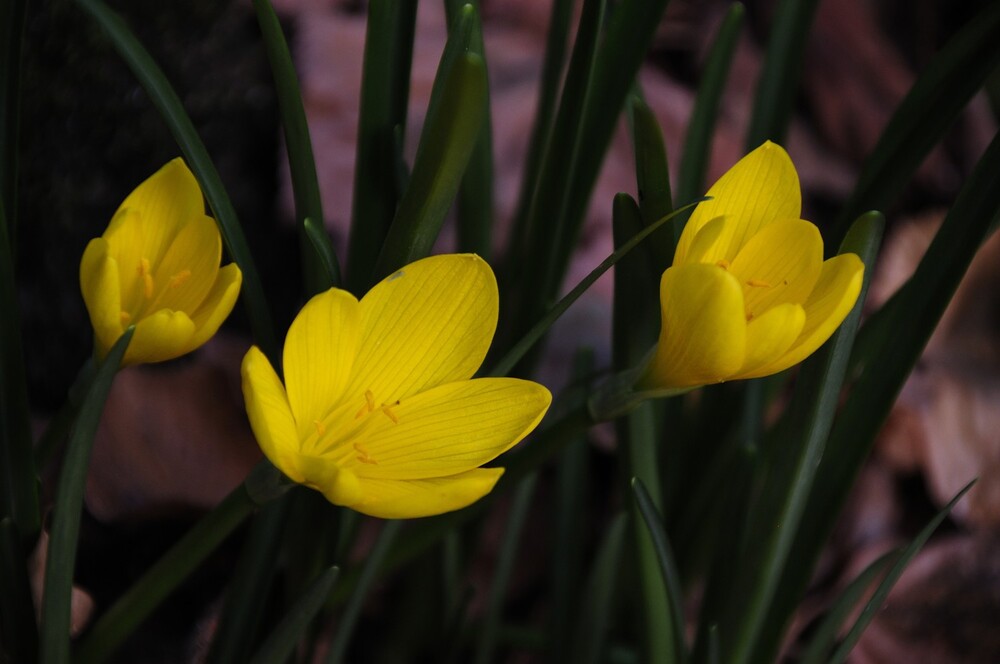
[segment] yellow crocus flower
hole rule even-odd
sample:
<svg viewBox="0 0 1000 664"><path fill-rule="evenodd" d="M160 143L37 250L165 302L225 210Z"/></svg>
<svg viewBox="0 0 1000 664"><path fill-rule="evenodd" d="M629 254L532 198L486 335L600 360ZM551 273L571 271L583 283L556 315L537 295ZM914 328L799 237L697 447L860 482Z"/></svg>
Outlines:
<svg viewBox="0 0 1000 664"><path fill-rule="evenodd" d="M489 492L503 472L503 468L479 468L519 442L540 422L552 399L548 389L534 382L510 378L471 378L484 359L496 328L498 309L497 285L491 268L476 255L441 255L417 261L388 276L359 301L347 291L333 288L312 298L298 314L287 333L283 355L284 385L261 350L253 346L244 358L242 368L244 397L251 426L266 457L291 480L318 490L333 503L381 518L412 518L442 513L469 505Z"/></svg>
<svg viewBox="0 0 1000 664"><path fill-rule="evenodd" d="M801 197L798 176L784 148L768 141L734 165L707 193L711 199L697 205L682 233L672 266L663 273L660 285L661 329L656 349L637 387L643 390L673 390L737 379L748 379L777 373L805 359L830 337L855 304L861 288L864 265L855 254L842 254L823 262L823 240L816 225L801 219Z"/></svg>
<svg viewBox="0 0 1000 664"><path fill-rule="evenodd" d="M239 293L242 275L236 264L220 267L222 243L215 221L206 215L200 187L182 159L175 158L142 183L122 202L102 236L89 241L80 264L81 291L95 332L95 347L98 358L103 358L129 325L135 325L135 332L124 357L123 364L165 361L193 351L213 336L232 309Z"/></svg>

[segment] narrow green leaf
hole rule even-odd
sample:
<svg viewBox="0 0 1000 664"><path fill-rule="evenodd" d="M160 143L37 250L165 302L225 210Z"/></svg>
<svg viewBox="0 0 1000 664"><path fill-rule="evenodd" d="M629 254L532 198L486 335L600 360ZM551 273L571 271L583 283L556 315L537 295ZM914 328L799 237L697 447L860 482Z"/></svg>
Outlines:
<svg viewBox="0 0 1000 664"><path fill-rule="evenodd" d="M498 632L508 587L515 565L521 539L521 534L531 508L538 475L532 474L519 483L515 490L513 502L507 522L490 591L488 603L479 634L474 662L478 664L488 664L496 659L495 652Z"/></svg>
<svg viewBox="0 0 1000 664"><path fill-rule="evenodd" d="M70 429L78 414L80 406L90 387L97 369L94 358L90 357L82 366L68 392L66 400L40 437L35 445L34 452L35 468L41 468L45 467L59 446L65 441Z"/></svg>
<svg viewBox="0 0 1000 664"><path fill-rule="evenodd" d="M580 619L576 627L572 658L564 660L578 664L596 664L602 661L602 656L605 652L607 636L613 615L612 601L618 582L618 573L621 568L621 555L625 537L627 521L624 513L619 513L607 528L591 568L583 595Z"/></svg>
<svg viewBox="0 0 1000 664"><path fill-rule="evenodd" d="M884 572L888 564L899 552L894 550L882 555L870 564L844 589L830 608L812 637L806 649L799 660L799 664L823 664L829 661L829 656L844 622L854 610L856 605L877 577Z"/></svg>
<svg viewBox="0 0 1000 664"><path fill-rule="evenodd" d="M104 613L87 632L75 654L74 661L80 664L94 664L107 660L133 632L237 527L257 506L244 483L236 488L177 542Z"/></svg>
<svg viewBox="0 0 1000 664"><path fill-rule="evenodd" d="M34 540L40 528L38 485L35 469L29 418L29 413L19 313L15 281L12 247L9 241L12 235L8 227L4 209L5 201L0 199L0 310L3 314L0 324L0 517L11 516L26 544Z"/></svg>
<svg viewBox="0 0 1000 664"><path fill-rule="evenodd" d="M745 10L742 3L735 2L729 7L709 52L696 96L683 146L676 197L682 203L692 199L705 190L705 179L708 168L711 146L723 92L742 27Z"/></svg>
<svg viewBox="0 0 1000 664"><path fill-rule="evenodd" d="M1000 38L1000 3L987 3L977 16L951 38L948 43L923 70L905 98L897 108L871 154L866 160L853 193L843 208L831 238L837 239L845 232L849 221L866 209L886 209L898 195L929 152L939 141L971 98L982 86L987 77L1000 66L1000 49L996 46Z"/></svg>
<svg viewBox="0 0 1000 664"><path fill-rule="evenodd" d="M635 155L637 187L642 224L647 226L673 211L667 155L662 133L654 113L640 97L633 95L629 101L632 120L633 143ZM651 272L655 274L657 285L659 275L672 264L674 251L680 234L680 225L675 224L668 228L664 228L650 239L647 252L652 258Z"/></svg>
<svg viewBox="0 0 1000 664"><path fill-rule="evenodd" d="M571 661L572 630L580 596L579 580L583 575L584 553L587 549L585 526L587 518L586 499L589 495L589 448L585 435L581 434L563 450L556 465L556 487L554 501L555 524L553 530L550 566L551 590L550 632L548 661ZM571 382L582 383L593 371L594 358L592 352L580 350L575 356Z"/></svg>
<svg viewBox="0 0 1000 664"><path fill-rule="evenodd" d="M41 616L41 642L40 661L44 664L68 663L70 655L70 604L83 498L91 450L107 397L123 356L135 330L131 325L111 349L99 368L89 391L82 404L68 444L58 485L46 560L45 577Z"/></svg>
<svg viewBox="0 0 1000 664"><path fill-rule="evenodd" d="M290 500L276 500L263 507L253 520L248 534L228 584L222 609L207 660L211 664L236 664L247 660L256 645L260 626L276 570L284 526L288 517Z"/></svg>
<svg viewBox="0 0 1000 664"><path fill-rule="evenodd" d="M242 297L248 312L255 342L276 367L280 365L276 336L260 278L235 211L216 169L180 100L163 73L120 16L99 0L77 0L78 4L102 27L116 50L135 75L169 128L197 179L212 210L229 253L242 271Z"/></svg>
<svg viewBox="0 0 1000 664"><path fill-rule="evenodd" d="M539 99L528 144L528 148L513 226L508 254L512 256L524 255L527 246L526 227L529 208L535 193L545 147L549 144L566 54L570 22L573 12L574 0L554 0L551 9L544 59L539 87Z"/></svg>
<svg viewBox="0 0 1000 664"><path fill-rule="evenodd" d="M571 251L562 238L573 234L562 229L568 224L566 212L570 204L570 186L583 144L591 139L583 131L583 113L590 90L598 39L605 9L605 0L584 0L572 54L557 112L542 158L539 174L524 226L526 261L524 255L518 255L517 290L510 290L528 299L516 305L523 310L523 321L536 320L547 307L550 298L554 296L561 278L557 256Z"/></svg>
<svg viewBox="0 0 1000 664"><path fill-rule="evenodd" d="M409 182L386 238L376 266L376 277L383 277L410 262L428 255L457 192L483 122L487 85L484 61L478 55L467 53L457 57L452 67L438 73L445 76L439 104L429 109Z"/></svg>
<svg viewBox="0 0 1000 664"><path fill-rule="evenodd" d="M280 664L287 661L294 652L296 645L308 629L311 622L320 611L328 598L339 574L339 568L334 566L328 568L317 578L308 591L299 600L271 633L250 661L253 664Z"/></svg>
<svg viewBox="0 0 1000 664"><path fill-rule="evenodd" d="M321 292L339 284L340 273L336 256L331 243L329 235L321 224L308 217L303 222L303 230L318 261L318 269L317 284Z"/></svg>
<svg viewBox="0 0 1000 664"><path fill-rule="evenodd" d="M492 125L488 85L485 91L484 115L478 138L471 154L458 194L457 206L458 251L476 253L489 262L492 253L492 239L494 203ZM478 0L473 0L469 3L478 10L473 13L473 22L468 51L480 56L486 62ZM450 27L458 17L465 0L447 0L445 4Z"/></svg>
<svg viewBox="0 0 1000 664"><path fill-rule="evenodd" d="M364 563L361 573L340 619L335 636L326 660L326 664L340 664L344 659L362 609L372 585L378 577L384 559L402 525L401 520L386 521Z"/></svg>
<svg viewBox="0 0 1000 664"><path fill-rule="evenodd" d="M7 227L3 230L8 233L8 240L11 246L16 246L18 173L19 137L21 90L21 68L22 50L27 4L27 0L9 0L0 5L0 74L0 208L0 213L5 214Z"/></svg>
<svg viewBox="0 0 1000 664"><path fill-rule="evenodd" d="M767 140L783 143L790 123L795 99L798 92L805 46L819 0L779 0L773 14L774 18L758 84L746 142L747 151L754 149Z"/></svg>
<svg viewBox="0 0 1000 664"><path fill-rule="evenodd" d="M962 489L920 532L900 555L877 588L843 641L830 659L831 664L836 664L845 660L876 613L881 607L906 567L948 515L956 504L972 487L976 480L973 480Z"/></svg>
<svg viewBox="0 0 1000 664"><path fill-rule="evenodd" d="M584 145L577 156L572 178L567 189L568 206L564 213L565 218L558 244L561 248L554 272L556 276L549 297L553 297L566 271L595 183L627 96L632 89L638 71L641 66L666 6L668 0L648 0L641 2L618 2L597 49L591 85L585 102L579 133L586 139Z"/></svg>
<svg viewBox="0 0 1000 664"><path fill-rule="evenodd" d="M668 619L660 628L671 633L670 643L674 646L668 660L659 659L655 661L669 661L682 664L689 659L684 643L684 616L680 581L673 555L660 514L641 479L633 478L631 485L637 506L655 547L657 561L666 591L669 610Z"/></svg>
<svg viewBox="0 0 1000 664"><path fill-rule="evenodd" d="M637 245L663 225L675 219L682 213L688 210L704 199L699 200L679 209L648 226L606 258L568 293L551 307L497 363L489 372L488 376L506 376L527 353L546 333L555 322L573 303L609 269L625 256Z"/></svg>
<svg viewBox="0 0 1000 664"><path fill-rule="evenodd" d="M16 524L10 517L0 518L0 645L0 660L9 657L11 662L37 662L38 642L38 631L35 622L35 613L28 573L27 561Z"/></svg>
<svg viewBox="0 0 1000 664"><path fill-rule="evenodd" d="M374 267L403 191L398 178L398 146L402 145L407 116L410 78L417 0L371 0L368 4L368 17L362 75L357 147L348 258L347 288L356 294L364 293L371 283Z"/></svg>
<svg viewBox="0 0 1000 664"><path fill-rule="evenodd" d="M761 495L749 517L750 546L740 557L737 586L720 626L723 636L723 661L742 664L753 660L767 622L784 621L785 616L774 612L772 604L785 569L802 561L789 557L800 523L813 521L816 515L804 510L825 449L839 401L851 348L859 323L864 300L884 226L884 219L880 213L868 213L857 220L841 248L841 253L856 253L865 265L865 278L861 294L840 328L822 348L804 363L789 410L789 426L777 429L782 435L773 445L773 457L769 461Z"/></svg>
<svg viewBox="0 0 1000 664"><path fill-rule="evenodd" d="M300 87L286 40L270 0L252 0L262 34L265 48L274 78L289 164L297 218L301 225L302 232L306 234L305 221L311 218L320 223L303 243L303 248L315 246L318 241L324 248L304 252L303 261L308 291L315 293L340 283L340 272L329 236L322 226L324 218L310 135L305 115ZM333 283L327 283L332 274Z"/></svg>

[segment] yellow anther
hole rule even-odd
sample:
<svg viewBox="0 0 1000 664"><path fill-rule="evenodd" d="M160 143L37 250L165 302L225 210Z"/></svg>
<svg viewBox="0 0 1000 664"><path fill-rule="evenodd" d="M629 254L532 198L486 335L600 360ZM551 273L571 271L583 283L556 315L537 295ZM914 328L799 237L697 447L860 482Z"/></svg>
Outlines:
<svg viewBox="0 0 1000 664"><path fill-rule="evenodd" d="M172 276L169 281L169 287L174 288L178 287L185 283L191 276L191 271L186 269Z"/></svg>
<svg viewBox="0 0 1000 664"><path fill-rule="evenodd" d="M394 424L398 424L399 420L395 413L390 409L394 406L399 405L399 401L397 401L393 404L384 404L381 406L381 410Z"/></svg>
<svg viewBox="0 0 1000 664"><path fill-rule="evenodd" d="M761 280L751 279L745 282L748 286L755 287L767 288L771 287L771 283Z"/></svg>
<svg viewBox="0 0 1000 664"><path fill-rule="evenodd" d="M146 258L142 258L137 268L137 273L140 278L142 278L144 286L144 294L147 299L152 297L154 289L154 281L151 272L151 266L150 261Z"/></svg>
<svg viewBox="0 0 1000 664"><path fill-rule="evenodd" d="M724 259L720 259L720 260L716 262L716 265L726 270L728 270L730 266L730 262Z"/></svg>
<svg viewBox="0 0 1000 664"><path fill-rule="evenodd" d="M131 316L128 312L124 311L120 311L120 319L123 323L127 323L131 318Z"/></svg>
<svg viewBox="0 0 1000 664"><path fill-rule="evenodd" d="M747 322L751 321L754 317L754 313L750 311L746 311L746 318Z"/></svg>
<svg viewBox="0 0 1000 664"><path fill-rule="evenodd" d="M378 465L378 462L372 458L364 448L358 443L354 443L353 448L360 454L356 457L360 462L372 465Z"/></svg>
<svg viewBox="0 0 1000 664"><path fill-rule="evenodd" d="M323 436L326 431L326 427L322 422L318 420L314 420L314 424L318 435Z"/></svg>
<svg viewBox="0 0 1000 664"><path fill-rule="evenodd" d="M375 408L375 403L374 396L371 390L366 390L364 394L365 399L368 412L373 412Z"/></svg>

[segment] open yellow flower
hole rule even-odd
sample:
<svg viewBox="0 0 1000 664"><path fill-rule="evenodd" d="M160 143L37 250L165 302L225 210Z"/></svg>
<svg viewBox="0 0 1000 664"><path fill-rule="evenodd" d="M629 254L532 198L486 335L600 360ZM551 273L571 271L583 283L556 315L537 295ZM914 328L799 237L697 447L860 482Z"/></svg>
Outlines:
<svg viewBox="0 0 1000 664"><path fill-rule="evenodd" d="M843 254L823 262L823 241L816 225L801 219L801 197L798 177L790 158L781 147L768 141L734 165L707 193L712 199L698 204L680 237L673 264L660 278L661 328L658 344L639 384L640 389L659 390L681 389L729 380L759 377L779 372L805 359L829 338L851 310L860 292L864 265L855 254Z"/></svg>
<svg viewBox="0 0 1000 664"><path fill-rule="evenodd" d="M119 207L103 235L90 241L84 253L80 268L81 291L95 332L95 346L98 357L103 358L129 325L135 325L135 331L122 364L164 361L190 352L210 339L232 310L240 289L242 274L235 264L220 267L222 245L220 234L214 220L206 215L201 191L195 178L180 158L175 158L138 186Z"/></svg>
<svg viewBox="0 0 1000 664"><path fill-rule="evenodd" d="M498 312L498 290L491 268L476 255L442 255L416 261L384 279L360 300L336 287L312 298L296 317L287 334L283 356L284 386L262 351L253 346L244 358L242 368L244 396L251 426L266 457L291 480L321 491L330 502L381 518L411 518L441 513L467 506L491 491L504 469L479 467L515 445L540 422L552 399L547 389L537 383L511 378L471 378L484 359L495 331Z"/></svg>

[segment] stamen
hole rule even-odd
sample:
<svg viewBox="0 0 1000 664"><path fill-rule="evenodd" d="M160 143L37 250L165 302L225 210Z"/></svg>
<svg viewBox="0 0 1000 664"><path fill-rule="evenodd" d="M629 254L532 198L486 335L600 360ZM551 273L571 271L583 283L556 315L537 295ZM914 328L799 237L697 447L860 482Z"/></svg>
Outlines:
<svg viewBox="0 0 1000 664"><path fill-rule="evenodd" d="M378 465L378 462L372 458L364 448L358 443L354 443L353 448L359 453L356 458L361 462L367 464L374 465Z"/></svg>
<svg viewBox="0 0 1000 664"><path fill-rule="evenodd" d="M754 313L750 311L746 311L746 320L747 322L751 321L754 317Z"/></svg>
<svg viewBox="0 0 1000 664"><path fill-rule="evenodd" d="M730 262L724 259L720 259L720 260L716 262L716 265L726 270L728 270L730 266Z"/></svg>
<svg viewBox="0 0 1000 664"><path fill-rule="evenodd" d="M128 312L124 311L120 311L120 319L123 323L127 323L131 318L131 316Z"/></svg>
<svg viewBox="0 0 1000 664"><path fill-rule="evenodd" d="M772 286L770 283L762 280L752 279L745 281L747 285L752 287L769 288Z"/></svg>
<svg viewBox="0 0 1000 664"><path fill-rule="evenodd" d="M170 277L169 284L169 288L176 288L182 285L190 278L192 274L190 270L185 269L178 273Z"/></svg>
<svg viewBox="0 0 1000 664"><path fill-rule="evenodd" d="M375 401L374 396L371 390L366 390L364 394L366 404L362 406L356 414L354 419L360 419L363 415L369 414L375 410Z"/></svg>
<svg viewBox="0 0 1000 664"><path fill-rule="evenodd" d="M398 424L399 420L397 416L391 409L393 407L399 405L400 402L398 400L393 404L384 404L381 406L381 410L394 424Z"/></svg>
<svg viewBox="0 0 1000 664"><path fill-rule="evenodd" d="M152 297L154 289L154 281L151 272L151 268L150 261L145 257L140 260L139 266L137 268L137 274L142 278L144 285L144 294L147 299Z"/></svg>
<svg viewBox="0 0 1000 664"><path fill-rule="evenodd" d="M314 420L314 424L318 435L321 437L326 433L326 427L322 422L318 420Z"/></svg>

